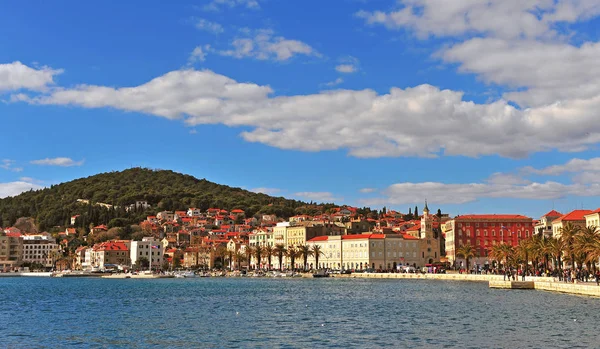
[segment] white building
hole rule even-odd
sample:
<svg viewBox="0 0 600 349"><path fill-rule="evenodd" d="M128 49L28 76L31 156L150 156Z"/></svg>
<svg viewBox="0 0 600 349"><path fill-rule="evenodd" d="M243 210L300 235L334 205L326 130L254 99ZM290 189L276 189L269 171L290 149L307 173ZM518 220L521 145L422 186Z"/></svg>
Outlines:
<svg viewBox="0 0 600 349"><path fill-rule="evenodd" d="M201 210L197 208L189 208L187 212L187 216L192 217L200 217L202 214Z"/></svg>
<svg viewBox="0 0 600 349"><path fill-rule="evenodd" d="M145 237L140 241L131 241L130 255L131 263L133 266L140 258L144 257L148 259L151 263L152 268L161 268L163 263L164 252L164 248L162 242L152 237Z"/></svg>
<svg viewBox="0 0 600 349"><path fill-rule="evenodd" d="M44 267L49 268L54 266L54 262L58 259L59 255L58 253L59 247L54 238L47 233L43 234L23 235L23 262L38 263L43 265Z"/></svg>

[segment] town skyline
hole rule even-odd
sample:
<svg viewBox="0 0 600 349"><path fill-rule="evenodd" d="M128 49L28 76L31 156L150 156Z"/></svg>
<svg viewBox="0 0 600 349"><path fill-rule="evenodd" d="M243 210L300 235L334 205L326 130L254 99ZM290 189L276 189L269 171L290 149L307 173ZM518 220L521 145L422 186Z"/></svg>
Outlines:
<svg viewBox="0 0 600 349"><path fill-rule="evenodd" d="M37 4L35 9L20 2L0 5L0 73L0 113L3 117L6 145L0 153L0 198L104 172L140 167L169 169L225 185L298 200L393 209L404 213L427 200L431 208L451 215L497 213L522 214L535 219L553 209L565 213L579 208L595 209L600 205L593 199L600 194L600 160L596 152L599 130L595 118L600 92L596 59L600 38L594 29L599 23L600 6L591 2L562 1L512 2L510 7L500 2L461 2L441 5L428 1L401 0L371 3L349 0L332 5L314 1L280 3L260 0L218 1L169 3L151 2L142 7L135 4Z"/></svg>

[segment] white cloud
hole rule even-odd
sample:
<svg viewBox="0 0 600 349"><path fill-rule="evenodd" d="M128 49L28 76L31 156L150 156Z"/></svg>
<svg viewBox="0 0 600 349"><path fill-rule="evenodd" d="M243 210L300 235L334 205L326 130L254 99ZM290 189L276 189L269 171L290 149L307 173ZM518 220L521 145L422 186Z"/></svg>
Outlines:
<svg viewBox="0 0 600 349"><path fill-rule="evenodd" d="M35 190L42 189L42 186L24 181L15 181L17 182L0 183L0 198L15 196L21 193L32 189Z"/></svg>
<svg viewBox="0 0 600 349"><path fill-rule="evenodd" d="M28 103L59 105L75 105L87 108L114 108L126 111L140 112L172 119L184 119L189 126L220 123L232 127L250 127L240 135L248 141L258 142L280 148L310 151L348 149L350 154L357 157L410 156L434 157L441 154L452 155L476 156L497 154L506 157L523 157L531 153L556 149L562 151L581 151L600 142L600 125L597 121L597 112L600 108L600 96L588 99L574 100L521 110L502 100L484 104L463 100L463 92L440 89L430 85L421 85L411 88L391 88L389 93L380 95L371 89L325 91L315 94L270 97L272 88L251 83L241 83L213 72L189 69L170 72L140 86L119 88L89 85L81 85L71 89L55 89L50 93L24 98Z"/></svg>
<svg viewBox="0 0 600 349"><path fill-rule="evenodd" d="M197 134L197 130L195 129L191 129L189 132L189 134Z"/></svg>
<svg viewBox="0 0 600 349"><path fill-rule="evenodd" d="M524 167L521 171L526 174L533 174L551 176L556 176L566 174L571 174L573 175L572 179L574 183L585 184L600 183L600 158L582 159L575 158L562 165L554 165L539 169L536 169L530 166Z"/></svg>
<svg viewBox="0 0 600 349"><path fill-rule="evenodd" d="M188 62L190 65L199 61L201 62L205 61L206 57L206 50L210 50L210 46L205 44L204 48L201 46L196 46L190 55Z"/></svg>
<svg viewBox="0 0 600 349"><path fill-rule="evenodd" d="M333 203L331 202L342 200L342 198L335 198L331 192L298 192L293 195L303 198L304 200L308 200L315 201L319 203Z"/></svg>
<svg viewBox="0 0 600 349"><path fill-rule="evenodd" d="M550 166L540 169L536 169L530 166L523 168L523 172L544 175L560 175L566 173L580 172L587 171L600 172L600 159L598 156L597 158L587 159L583 159L575 158L562 165L554 165Z"/></svg>
<svg viewBox="0 0 600 349"><path fill-rule="evenodd" d="M515 185L530 184L530 181L519 176L515 174L512 174L496 172L491 175L487 180L488 183L498 185Z"/></svg>
<svg viewBox="0 0 600 349"><path fill-rule="evenodd" d="M398 0L402 6L398 9L390 12L378 11L371 12L365 11L358 11L357 16L364 19L369 24L381 24L390 29L396 29L405 28L415 33L416 36L423 39L433 35L441 37L460 36L470 34L487 35L506 39L525 38L541 38L557 36L553 25L562 22L572 23L581 20L588 19L600 13L600 3L595 0L565 0L561 1L547 0L506 0L498 1L464 0L441 1L437 0Z"/></svg>
<svg viewBox="0 0 600 349"><path fill-rule="evenodd" d="M281 189L276 188L260 187L258 188L249 189L251 190L249 191L256 193L260 193L268 195L273 195L281 192Z"/></svg>
<svg viewBox="0 0 600 349"><path fill-rule="evenodd" d="M338 78L332 81L326 83L323 85L330 87L336 86L344 82L343 78L339 78L338 76Z"/></svg>
<svg viewBox="0 0 600 349"><path fill-rule="evenodd" d="M359 192L364 193L372 193L378 190L375 188L361 188L359 191Z"/></svg>
<svg viewBox="0 0 600 349"><path fill-rule="evenodd" d="M15 172L22 172L24 168L20 167L13 167L16 161L8 159L4 159L0 161L0 168Z"/></svg>
<svg viewBox="0 0 600 349"><path fill-rule="evenodd" d="M491 38L475 38L455 45L438 53L445 62L458 63L459 71L477 74L486 82L504 85L514 88L526 88L519 91L506 93L504 97L524 106L541 106L565 100L594 98L600 94L600 65L597 60L600 55L600 43L586 43L578 47L565 43L556 43L520 40L506 40Z"/></svg>
<svg viewBox="0 0 600 349"><path fill-rule="evenodd" d="M195 18L194 20L194 24L197 29L211 33L215 34L219 34L225 31L222 25L218 23L209 21L205 19L199 18Z"/></svg>
<svg viewBox="0 0 600 349"><path fill-rule="evenodd" d="M260 9L259 0L211 0L210 3L204 6L203 9L209 11L218 11L223 8L244 7L250 9Z"/></svg>
<svg viewBox="0 0 600 349"><path fill-rule="evenodd" d="M350 64L340 64L335 67L336 71L340 72L341 73L353 73L357 71L357 69L354 65Z"/></svg>
<svg viewBox="0 0 600 349"><path fill-rule="evenodd" d="M21 177L20 176L19 181L33 183L42 183L45 181L35 179L31 177Z"/></svg>
<svg viewBox="0 0 600 349"><path fill-rule="evenodd" d="M440 204L462 204L486 198L503 198L524 199L545 200L562 198L568 195L583 196L595 196L600 195L600 184L565 184L549 181L542 183L534 182L522 185L518 184L476 183L451 184L436 182L410 183L399 183L391 185L384 191L385 197L372 199L364 199L360 202L366 205L407 204L421 201L426 197L428 201Z"/></svg>
<svg viewBox="0 0 600 349"><path fill-rule="evenodd" d="M31 164L38 165L59 166L63 167L80 166L84 163L84 160L79 161L75 161L69 158L65 157L59 157L55 158L47 158L38 160L34 160L30 162Z"/></svg>
<svg viewBox="0 0 600 349"><path fill-rule="evenodd" d="M22 89L25 89L33 91L45 91L49 85L53 85L55 76L60 74L64 71L52 69L46 66L43 66L38 69L29 67L17 61L16 62L4 64L0 64L0 93L4 91L14 91Z"/></svg>
<svg viewBox="0 0 600 349"><path fill-rule="evenodd" d="M292 40L279 36L274 36L273 30L263 29L261 30L251 31L247 30L241 31L246 35L234 39L231 43L232 49L223 50L211 49L211 52L224 56L228 56L240 59L243 58L252 58L260 60L268 60L285 61L296 55L303 55L321 57L320 53L306 43L296 40Z"/></svg>

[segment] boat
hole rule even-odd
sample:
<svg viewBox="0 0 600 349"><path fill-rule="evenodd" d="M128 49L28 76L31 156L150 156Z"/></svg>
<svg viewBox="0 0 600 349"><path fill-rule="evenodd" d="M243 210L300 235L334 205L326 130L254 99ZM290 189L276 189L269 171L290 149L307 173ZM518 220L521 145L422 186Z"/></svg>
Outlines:
<svg viewBox="0 0 600 349"><path fill-rule="evenodd" d="M191 271L187 271L187 272L182 273L183 278L195 278L199 276L195 274L195 273Z"/></svg>
<svg viewBox="0 0 600 349"><path fill-rule="evenodd" d="M312 274L313 278L329 277L330 276L328 271L325 269L321 269Z"/></svg>

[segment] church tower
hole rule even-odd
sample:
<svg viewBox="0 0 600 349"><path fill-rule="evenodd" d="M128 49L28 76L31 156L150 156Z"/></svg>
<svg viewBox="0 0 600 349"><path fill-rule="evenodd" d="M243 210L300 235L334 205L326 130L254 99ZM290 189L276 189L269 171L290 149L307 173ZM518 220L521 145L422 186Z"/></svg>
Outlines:
<svg viewBox="0 0 600 349"><path fill-rule="evenodd" d="M423 214L421 220L421 227L420 238L423 239L429 239L433 238L433 233L432 218L429 213L430 213L427 203L427 201L425 201L425 206L423 210Z"/></svg>
<svg viewBox="0 0 600 349"><path fill-rule="evenodd" d="M421 252L421 256L423 265L434 262L440 260L440 249L439 240L434 238L433 227L433 216L431 215L426 200L421 221L420 238Z"/></svg>

